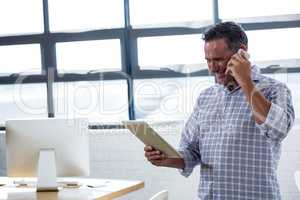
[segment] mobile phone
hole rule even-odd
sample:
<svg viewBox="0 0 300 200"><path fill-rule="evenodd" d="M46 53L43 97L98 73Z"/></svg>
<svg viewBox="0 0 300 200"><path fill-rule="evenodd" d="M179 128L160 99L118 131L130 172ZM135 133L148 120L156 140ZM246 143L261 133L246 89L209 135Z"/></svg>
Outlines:
<svg viewBox="0 0 300 200"><path fill-rule="evenodd" d="M229 91L231 91L237 87L238 85L237 81L234 78L230 73L230 71L227 75L227 78L226 83L227 81L226 87L227 87ZM250 56L245 50L241 49L239 49L237 53L243 57L244 58L248 60L250 57Z"/></svg>

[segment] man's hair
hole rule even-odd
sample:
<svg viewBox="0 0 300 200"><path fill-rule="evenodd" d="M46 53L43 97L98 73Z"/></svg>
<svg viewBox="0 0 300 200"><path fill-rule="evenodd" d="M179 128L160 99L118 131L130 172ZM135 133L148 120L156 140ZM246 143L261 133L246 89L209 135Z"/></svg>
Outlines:
<svg viewBox="0 0 300 200"><path fill-rule="evenodd" d="M247 48L248 46L248 39L246 34L243 28L239 25L234 22L224 22L215 25L206 30L203 35L203 40L206 42L218 39L225 39L226 42L230 50L234 52L237 52L240 47L241 44L244 44Z"/></svg>

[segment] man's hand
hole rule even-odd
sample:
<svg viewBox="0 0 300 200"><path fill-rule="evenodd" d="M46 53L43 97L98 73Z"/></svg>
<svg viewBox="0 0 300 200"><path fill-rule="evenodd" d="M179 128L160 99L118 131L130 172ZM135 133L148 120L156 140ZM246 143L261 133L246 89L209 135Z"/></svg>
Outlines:
<svg viewBox="0 0 300 200"><path fill-rule="evenodd" d="M226 73L230 73L230 71L232 75L241 87L245 94L248 102L251 107L255 120L258 124L262 124L266 119L271 106L271 102L267 100L259 90L257 90L251 78L251 64L248 59L243 56L243 52L241 53L237 53L233 55L227 64L227 68Z"/></svg>
<svg viewBox="0 0 300 200"><path fill-rule="evenodd" d="M251 74L251 64L249 60L242 54L244 53L235 53L228 62L227 65L226 74L230 73L235 79L241 87L244 87L252 83Z"/></svg>
<svg viewBox="0 0 300 200"><path fill-rule="evenodd" d="M162 152L158 150L157 150L151 146L146 146L144 147L145 155L146 159L154 165L157 166L171 167L174 168L183 169L184 167L184 160L181 158L169 158Z"/></svg>

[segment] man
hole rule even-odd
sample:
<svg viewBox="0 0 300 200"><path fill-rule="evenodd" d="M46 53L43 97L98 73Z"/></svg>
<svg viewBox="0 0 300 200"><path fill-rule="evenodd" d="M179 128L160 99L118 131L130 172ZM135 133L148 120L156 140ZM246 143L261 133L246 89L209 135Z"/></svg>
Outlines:
<svg viewBox="0 0 300 200"><path fill-rule="evenodd" d="M281 199L278 181L276 172L279 159L281 142L286 136L294 121L294 113L290 91L284 84L260 74L257 68L250 63L243 54L237 53L240 48L247 52L248 40L243 28L233 22L225 22L216 25L205 32L203 38L205 42L204 47L205 56L209 69L215 76L217 84L205 90L200 94L194 109L183 130L179 150L182 155L182 159L175 159L167 158L165 154L149 146L145 146L145 156L154 165L181 169L181 173L186 177L190 175L196 165L200 164L200 180L198 195L201 200L211 199L216 200L274 200ZM233 89L226 86L233 80L237 83Z"/></svg>

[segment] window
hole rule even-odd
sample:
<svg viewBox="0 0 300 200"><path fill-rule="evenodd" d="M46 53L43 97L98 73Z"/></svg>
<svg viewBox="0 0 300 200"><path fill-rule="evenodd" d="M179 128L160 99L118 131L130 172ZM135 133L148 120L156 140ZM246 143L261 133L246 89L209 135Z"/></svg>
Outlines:
<svg viewBox="0 0 300 200"><path fill-rule="evenodd" d="M232 0L117 0L2 0L0 4L0 77L0 88L9 94L9 83L13 86L16 79L26 78L26 84L16 83L26 88L42 86L40 90L32 89L36 93L44 93L40 100L40 108L46 105L45 101L49 99L49 105L55 105L47 113L60 117L87 117L92 121L116 121L135 117L150 119L163 119L171 116L175 119L186 118L190 113L196 97L201 90L214 82L213 77L206 77L207 71L202 35L205 29L214 24L217 16L223 21L233 20L244 24L249 38L249 50L251 62L261 68L263 72L289 72L300 72L300 55L298 50L300 30L300 0L270 0L260 1L256 0L243 2ZM51 77L46 75L47 69L55 66L57 70L53 70L56 83L45 88L45 81ZM31 116L12 109L6 116ZM127 78L133 81L133 88L128 86ZM36 116L44 116L45 112ZM128 99L135 100L132 104ZM130 22L126 28L125 22Z"/></svg>
<svg viewBox="0 0 300 200"><path fill-rule="evenodd" d="M250 17L268 16L275 15L298 14L300 13L300 1L296 0L265 0L263 1L259 0L243 1L243 2L236 0L219 0L219 4L220 18L223 19L241 18Z"/></svg>
<svg viewBox="0 0 300 200"><path fill-rule="evenodd" d="M300 41L298 38L300 34L300 28L291 28L287 29L272 29L268 30L250 31L246 31L249 39L249 51L251 60L256 61L273 61L275 64L278 60L287 59L300 59L299 45L300 47ZM300 64L298 61L298 66Z"/></svg>
<svg viewBox="0 0 300 200"><path fill-rule="evenodd" d="M24 1L16 0L2 0L0 3L0 23L1 31L0 35L9 35L39 33L43 32L44 28L43 27L43 9L42 0L28 0Z"/></svg>
<svg viewBox="0 0 300 200"><path fill-rule="evenodd" d="M1 107L0 122L2 123L11 118L36 118L47 117L47 103L46 84L14 84L12 85L0 85L0 109ZM35 93L37 95L31 95Z"/></svg>
<svg viewBox="0 0 300 200"><path fill-rule="evenodd" d="M159 68L165 65L191 64L191 65L195 64L206 63L204 54L203 49L204 44L200 34L195 34L193 35L186 35L170 36L150 37L138 38L138 53L139 65L141 69L154 68Z"/></svg>
<svg viewBox="0 0 300 200"><path fill-rule="evenodd" d="M214 83L214 78L211 76L207 77L200 77L178 78L156 79L152 79L136 80L134 83L134 90L135 104L136 118L143 119L155 120L159 120L170 119L170 115L172 119L186 119L190 114L196 102L197 98L201 91L210 86Z"/></svg>
<svg viewBox="0 0 300 200"><path fill-rule="evenodd" d="M195 0L162 0L164 1L156 0L130 0L130 6L131 22L133 26L157 24L161 24L183 22L189 22L208 21L212 21L212 7L211 0L201 0L203 1ZM188 23L187 23L187 25L193 25Z"/></svg>
<svg viewBox="0 0 300 200"><path fill-rule="evenodd" d="M54 83L54 95L55 111L56 117L65 117L69 118L80 117L85 117L89 118L89 121L96 122L113 122L121 120L128 120L128 110L127 85L125 80L118 80L116 81L100 81L78 82L70 82Z"/></svg>
<svg viewBox="0 0 300 200"><path fill-rule="evenodd" d="M120 42L117 38L112 40L98 40L92 41L70 42L56 43L57 61L57 67L59 72L78 71L100 70L103 71L121 71L121 57Z"/></svg>
<svg viewBox="0 0 300 200"><path fill-rule="evenodd" d="M38 44L27 44L25 45L18 45L0 46L0 75L8 74L13 73L21 73L26 74L37 73L41 73L41 60L40 45Z"/></svg>
<svg viewBox="0 0 300 200"><path fill-rule="evenodd" d="M77 1L69 0L49 0L49 7L50 29L52 32L65 31L91 30L103 28L107 28L124 27L124 9L123 0L75 0Z"/></svg>

